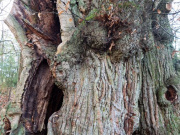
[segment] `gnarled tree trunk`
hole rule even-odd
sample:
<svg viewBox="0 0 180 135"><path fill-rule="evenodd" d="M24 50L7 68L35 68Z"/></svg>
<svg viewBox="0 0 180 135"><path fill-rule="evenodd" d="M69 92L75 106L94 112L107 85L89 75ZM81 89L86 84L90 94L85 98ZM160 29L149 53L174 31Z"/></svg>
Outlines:
<svg viewBox="0 0 180 135"><path fill-rule="evenodd" d="M15 95L7 110L7 114L10 118L12 128L11 135L24 134L46 134L50 135L71 134L100 134L107 135L111 134L126 135L136 134L145 135L157 135L180 134L179 104L180 84L180 74L179 64L174 65L172 55L172 46L173 38L167 15L170 11L165 7L171 0L157 0L154 2L151 0L123 0L119 1L115 0L70 0L15 0L12 10L6 22L14 34L18 41L22 50L21 70L19 83Z"/></svg>

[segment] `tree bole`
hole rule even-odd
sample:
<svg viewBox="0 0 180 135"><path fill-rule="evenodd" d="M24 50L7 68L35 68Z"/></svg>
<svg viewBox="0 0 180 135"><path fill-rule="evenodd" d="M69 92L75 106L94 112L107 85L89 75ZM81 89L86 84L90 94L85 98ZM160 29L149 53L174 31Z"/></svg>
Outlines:
<svg viewBox="0 0 180 135"><path fill-rule="evenodd" d="M179 100L180 88L179 75L179 71L175 69L172 56L172 45L173 39L167 15L155 13L158 8L163 13L168 13L164 9L165 3L172 2L167 0L156 1L156 3L150 0L122 1L118 2L114 0L101 1L73 0L69 1L65 0L60 1L44 0L15 0L12 10L6 22L16 37L22 50L22 62L19 82L16 92L16 98L11 101L11 108L7 108L7 115L11 114L10 122L14 121L11 125L12 129L11 134L44 134L52 135L87 134L89 135L94 134L107 135L111 134L124 135L159 135L180 134L180 120L179 113L180 109ZM62 43L61 51L57 53L57 46ZM65 28L73 29L67 37L68 29ZM63 10L59 9L58 4L61 4ZM164 28L156 29L159 24ZM70 22L66 24L64 20L69 20ZM74 18L69 18L68 14ZM152 7L156 8L153 11Z"/></svg>

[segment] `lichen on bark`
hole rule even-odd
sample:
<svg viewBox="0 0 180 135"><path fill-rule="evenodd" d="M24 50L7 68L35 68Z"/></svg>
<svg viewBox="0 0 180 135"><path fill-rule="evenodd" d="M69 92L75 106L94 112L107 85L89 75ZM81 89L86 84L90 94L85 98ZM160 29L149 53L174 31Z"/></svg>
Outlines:
<svg viewBox="0 0 180 135"><path fill-rule="evenodd" d="M107 0L106 2L97 0L90 1L84 0L77 0L65 1L63 10L68 10L75 23L72 33L64 43L62 50L58 55L55 55L56 49L61 40L63 41L60 29L65 27L63 19L69 19L65 13L62 17L61 9L49 0L43 1L38 0L28 1L30 8L23 8L24 4L20 1L16 0L20 6L15 5L12 14L15 18L15 22L22 25L20 33L25 37L26 41L19 41L25 49L23 50L22 57L26 58L23 62L23 66L19 83L17 100L12 101L13 106L17 104L18 111L21 111L15 123L16 127L12 129L11 134L26 134L30 133L35 134L41 133L50 135L63 134L113 134L128 135L133 134L150 135L173 134L179 134L179 89L179 72L177 63L175 68L172 59L172 52L171 45L173 40L170 26L167 17L165 6L168 1L164 0L156 1L147 0L125 1ZM158 9L161 10L161 15L156 13ZM169 26L165 30L160 27ZM58 12L53 9L58 7ZM59 15L60 22L56 19ZM13 31L15 35L20 35L14 31ZM158 24L162 25L156 29ZM57 108L52 108L54 104ZM16 114L16 110L11 114ZM52 20L45 23L48 19ZM57 98L63 98L63 101ZM16 27L16 24L11 27Z"/></svg>

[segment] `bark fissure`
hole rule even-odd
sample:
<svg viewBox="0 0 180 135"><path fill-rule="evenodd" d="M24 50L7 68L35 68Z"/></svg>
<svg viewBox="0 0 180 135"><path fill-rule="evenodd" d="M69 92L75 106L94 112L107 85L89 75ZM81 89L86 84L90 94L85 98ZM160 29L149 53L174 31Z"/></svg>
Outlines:
<svg viewBox="0 0 180 135"><path fill-rule="evenodd" d="M27 132L34 134L62 135L77 134L100 134L107 135L112 134L125 135L138 134L147 135L180 134L178 127L179 117L180 90L179 71L175 71L172 60L172 51L171 47L172 41L171 29L168 20L166 7L166 4L172 0L159 0L154 2L151 0L141 0L131 1L124 0L119 2L111 0L103 1L93 0L64 0L60 1L42 0L28 0L23 2L16 0L13 8L11 14L7 21L12 30L17 37L23 51L22 55L24 59L21 75L25 80L21 79L18 88L20 88L20 96L24 92L23 98L20 103L21 96L13 102L13 106L18 103L20 112L15 117L17 123L15 127L11 119L12 132L25 134L23 128ZM58 49L55 47L63 40ZM20 119L25 125L19 124ZM161 14L155 13L161 9ZM55 55L56 50L59 52ZM13 21L13 25L9 24Z"/></svg>

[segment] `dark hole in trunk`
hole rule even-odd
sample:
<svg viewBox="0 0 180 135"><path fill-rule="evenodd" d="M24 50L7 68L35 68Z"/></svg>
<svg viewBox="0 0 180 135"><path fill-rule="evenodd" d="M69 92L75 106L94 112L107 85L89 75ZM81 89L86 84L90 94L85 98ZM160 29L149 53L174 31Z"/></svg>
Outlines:
<svg viewBox="0 0 180 135"><path fill-rule="evenodd" d="M32 68L33 71L30 72L32 76L30 77L29 78L27 88L25 91L23 102L22 110L23 112L22 119L24 126L26 130L26 135L47 135L47 126L49 117L55 112L59 110L62 104L63 100L63 94L62 90L57 87L54 83L54 79L53 78L48 64L46 60L44 60L40 63L39 67L37 63L38 68L36 73L35 71L33 70L37 68ZM43 125L43 130L42 128Z"/></svg>
<svg viewBox="0 0 180 135"><path fill-rule="evenodd" d="M135 130L132 134L133 135L140 135L139 130Z"/></svg>
<svg viewBox="0 0 180 135"><path fill-rule="evenodd" d="M45 134L47 134L47 126L49 117L55 112L59 110L60 110L61 107L63 102L63 93L61 89L60 89L55 85L54 85L52 90L50 100L49 99L49 104L47 108L47 112L45 121L46 131L45 129Z"/></svg>
<svg viewBox="0 0 180 135"><path fill-rule="evenodd" d="M168 89L165 94L165 96L167 100L172 102L177 99L177 93L175 89L171 86L168 86L167 89Z"/></svg>
<svg viewBox="0 0 180 135"><path fill-rule="evenodd" d="M45 125L45 129L43 131L34 133L27 132L24 134L29 135L47 135L47 130L48 120L51 115L55 112L59 110L60 110L61 107L63 102L63 94L62 90L61 90L55 85L54 85L52 90L48 106L47 108L47 112L45 122L44 120Z"/></svg>

